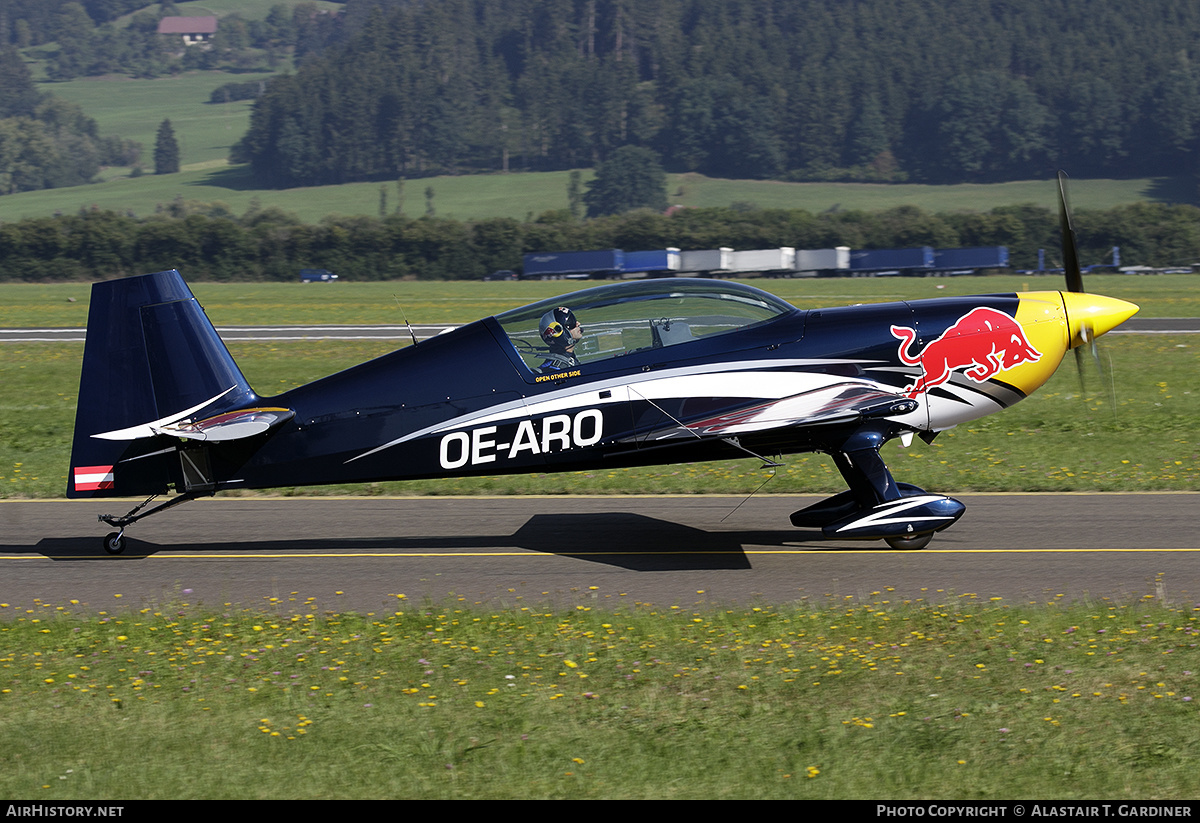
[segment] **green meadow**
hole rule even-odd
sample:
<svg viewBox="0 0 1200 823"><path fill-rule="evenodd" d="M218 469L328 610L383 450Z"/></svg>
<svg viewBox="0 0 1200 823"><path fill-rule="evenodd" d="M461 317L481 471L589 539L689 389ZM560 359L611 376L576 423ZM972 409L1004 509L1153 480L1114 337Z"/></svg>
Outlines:
<svg viewBox="0 0 1200 823"><path fill-rule="evenodd" d="M434 190L433 206L437 216L467 221L504 217L531 219L549 210L568 208L569 171L481 174L407 179L400 194L395 181L349 183L335 186L270 189L256 188L245 166L230 166L224 158L228 151L202 137L182 133L173 117L172 124L182 141L184 169L177 174L130 177L127 169L108 169L102 175L103 181L86 186L19 193L0 197L0 220L16 220L94 208L146 216L178 199L203 203L222 203L239 215L254 205L279 208L311 223L331 215L379 215L381 189L386 193L386 210L418 217L426 213L426 188ZM762 208L804 209L816 213L833 209L875 211L913 204L929 212L954 211L984 212L1003 205L1031 204L1056 209L1054 182L1037 180L1003 184L946 186L809 183L715 179L696 174L668 174L668 198L673 204L688 207L724 207L743 202ZM1095 210L1148 201L1191 202L1155 194L1167 181L1143 179L1135 180L1073 180L1072 201ZM247 118L250 106L244 100L185 115L185 119L230 146L245 132L232 124L237 117L225 112L242 108ZM165 115L151 111L147 116L155 128ZM153 152L153 128L144 149L145 158ZM582 170L585 184L591 179L592 170Z"/></svg>
<svg viewBox="0 0 1200 823"><path fill-rule="evenodd" d="M550 607L516 598L504 608L462 602L411 604L400 590L386 612L359 614L320 611L299 593L268 597L256 608L189 604L186 589L173 601L138 609L123 608L119 590L109 603L0 605L0 713L6 734L0 796L44 803L79 799L582 798L1171 800L1200 793L1196 656L1200 611L1155 602L1016 605L933 591L919 601L897 602L882 590L852 602L828 597L794 604L719 608L708 605L651 606L594 586L578 607Z"/></svg>
<svg viewBox="0 0 1200 823"><path fill-rule="evenodd" d="M180 16L194 16L215 15L219 17L235 14L245 20L261 20L266 18L272 7L277 5L294 6L303 3L311 5L320 11L338 11L343 3L326 0L185 0L174 4Z"/></svg>
<svg viewBox="0 0 1200 823"><path fill-rule="evenodd" d="M387 281L322 284L284 283L188 283L216 325L317 325L352 324L385 325L402 323L401 308L411 323L465 323L548 297L598 285L595 281L472 282L468 281ZM822 308L849 304L992 293L1056 290L1063 288L1062 276L1009 274L980 277L926 278L878 278L756 279L740 281L766 290L802 308ZM89 283L24 284L0 283L0 328L84 327L91 287ZM1134 302L1140 307L1138 317L1200 317L1200 275L1087 275L1086 286L1090 291Z"/></svg>

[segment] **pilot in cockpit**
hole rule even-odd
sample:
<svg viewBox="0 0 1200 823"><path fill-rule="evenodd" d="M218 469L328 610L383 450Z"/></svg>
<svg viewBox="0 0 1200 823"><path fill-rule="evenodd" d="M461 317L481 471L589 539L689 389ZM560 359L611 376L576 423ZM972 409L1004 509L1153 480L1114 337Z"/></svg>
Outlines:
<svg viewBox="0 0 1200 823"><path fill-rule="evenodd" d="M575 346L582 337L583 333L582 327L572 311L566 307L558 307L543 314L539 324L539 329L542 340L549 348L549 354L540 368L545 369L562 369L576 366L580 364L575 352Z"/></svg>

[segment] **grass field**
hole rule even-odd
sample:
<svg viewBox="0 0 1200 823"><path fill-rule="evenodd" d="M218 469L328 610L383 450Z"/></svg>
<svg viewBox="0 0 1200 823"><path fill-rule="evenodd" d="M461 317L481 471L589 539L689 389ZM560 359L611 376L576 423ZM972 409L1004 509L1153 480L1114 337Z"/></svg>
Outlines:
<svg viewBox="0 0 1200 823"><path fill-rule="evenodd" d="M266 18L272 7L277 5L294 6L304 3L311 4L321 11L334 11L344 8L343 3L326 0L185 0L174 3L180 16L196 16L215 15L219 17L235 14L245 20L261 20Z"/></svg>
<svg viewBox="0 0 1200 823"><path fill-rule="evenodd" d="M384 324L403 323L397 301L412 323L464 323L553 296L596 285L586 281L474 282L460 281L432 282L391 281L324 284L280 283L191 283L192 289L216 325ZM980 277L918 278L761 279L740 281L764 289L802 308L820 308L850 304L990 293L1053 290L1063 288L1059 275L1011 275ZM38 284L0 283L0 328L84 327L91 287L88 283ZM1200 317L1200 275L1129 276L1125 275L1089 275L1085 284L1093 292L1131 301L1140 306L1139 317Z"/></svg>
<svg viewBox="0 0 1200 823"><path fill-rule="evenodd" d="M106 604L0 603L0 710L6 734L0 796L42 802L139 798L450 798L1145 799L1189 798L1200 792L1196 649L1200 612L1151 602L1023 606L935 592L917 602L897 603L882 591L853 604L836 601L723 609L685 604L661 608L631 603L596 586L594 599L574 609L553 609L517 599L504 610L460 602L414 604L397 591L394 610L377 614L316 613L302 594L270 596L257 609L189 605L186 597L136 610L121 608L120 591Z"/></svg>
<svg viewBox="0 0 1200 823"><path fill-rule="evenodd" d="M229 82L247 82L272 76L270 72L233 74L214 71L192 71L173 77L137 80L121 76L89 78L40 85L45 91L80 105L97 122L103 135L115 134L143 143L142 160L148 172L153 172L153 154L157 129L164 119L170 119L180 147L181 162L185 171L225 165L231 147L247 130L253 101L247 100L218 104L206 103L212 91ZM77 195L98 186L81 187Z"/></svg>
<svg viewBox="0 0 1200 823"><path fill-rule="evenodd" d="M293 213L306 222L316 222L329 215L378 215L380 186L387 190L389 212L397 208L395 182L350 183L337 186L275 190L254 188L245 167L227 165L228 147L242 136L249 113L248 101L196 109L190 107L172 122L183 148L184 170L176 175L129 177L119 169L113 179L87 186L13 194L0 198L0 220L14 220L95 207L146 216L175 199L226 203L236 214L245 212L253 202ZM1054 183L1048 180L1001 184L944 186L799 183L723 180L692 174L667 176L671 203L691 207L724 207L739 201L765 208L801 208L816 213L834 208L872 211L914 204L928 211L986 211L999 206L1029 203L1055 209ZM497 217L533 218L548 210L567 208L568 171L431 177L406 180L402 210L414 218L425 214L425 188L432 186L437 216L473 221ZM1102 209L1156 199L1164 180L1077 180L1072 183L1073 204L1087 208ZM165 115L150 108L138 125L147 158L153 151L153 133ZM591 170L584 170L584 182L591 180ZM143 133L151 121L148 143Z"/></svg>

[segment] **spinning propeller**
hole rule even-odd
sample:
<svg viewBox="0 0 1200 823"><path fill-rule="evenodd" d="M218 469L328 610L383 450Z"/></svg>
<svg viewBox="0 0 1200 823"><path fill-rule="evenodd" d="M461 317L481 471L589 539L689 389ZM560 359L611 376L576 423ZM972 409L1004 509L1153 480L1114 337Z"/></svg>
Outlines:
<svg viewBox="0 0 1200 823"><path fill-rule="evenodd" d="M1067 174L1060 170L1058 176L1063 262L1067 290L1062 296L1067 310L1070 335L1069 347L1074 349L1077 369L1079 374L1081 393L1086 391L1084 376L1086 369L1085 346L1089 348L1104 385L1112 385L1099 353L1097 338L1122 322L1137 311L1137 307L1127 303L1129 311L1114 311L1122 301L1100 298L1106 302L1102 305L1096 302L1098 296L1088 295L1084 289L1076 235L1073 225L1067 197ZM1115 408L1115 394L1112 400Z"/></svg>

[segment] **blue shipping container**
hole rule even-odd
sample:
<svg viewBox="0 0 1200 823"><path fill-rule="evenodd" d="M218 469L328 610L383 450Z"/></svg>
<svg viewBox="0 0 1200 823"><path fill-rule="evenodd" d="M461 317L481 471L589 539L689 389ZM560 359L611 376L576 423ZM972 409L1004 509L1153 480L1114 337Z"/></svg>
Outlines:
<svg viewBox="0 0 1200 823"><path fill-rule="evenodd" d="M524 276L528 278L547 275L604 273L621 272L624 265L624 252L618 249L571 252L550 252L524 254Z"/></svg>
<svg viewBox="0 0 1200 823"><path fill-rule="evenodd" d="M849 269L853 271L873 271L919 269L925 269L934 267L934 250L928 246L907 249L863 250L851 250Z"/></svg>
<svg viewBox="0 0 1200 823"><path fill-rule="evenodd" d="M678 249L628 252L624 254L623 271L630 272L675 271L680 268L680 253Z"/></svg>
<svg viewBox="0 0 1200 823"><path fill-rule="evenodd" d="M935 269L967 269L1004 268L1009 266L1009 257L1007 247L980 247L937 250L935 256Z"/></svg>

